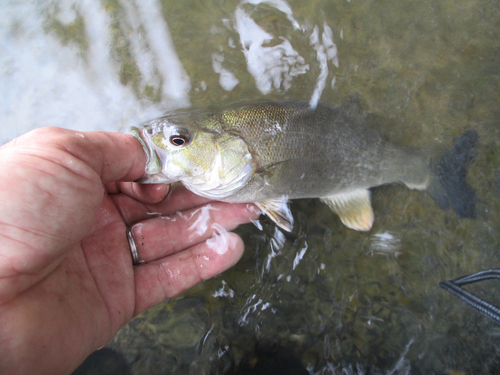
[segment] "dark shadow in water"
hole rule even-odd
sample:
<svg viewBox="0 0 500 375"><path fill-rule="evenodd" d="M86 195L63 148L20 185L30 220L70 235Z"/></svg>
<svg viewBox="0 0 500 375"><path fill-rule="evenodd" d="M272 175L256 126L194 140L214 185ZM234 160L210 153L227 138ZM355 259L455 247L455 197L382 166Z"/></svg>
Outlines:
<svg viewBox="0 0 500 375"><path fill-rule="evenodd" d="M96 351L89 356L73 373L73 375L130 375L131 373L129 368L123 356L111 349L106 347Z"/></svg>
<svg viewBox="0 0 500 375"><path fill-rule="evenodd" d="M242 359L234 375L278 375L282 374L293 375L308 375L309 373L302 365L299 359L293 351L269 340L265 340L257 342L253 353Z"/></svg>

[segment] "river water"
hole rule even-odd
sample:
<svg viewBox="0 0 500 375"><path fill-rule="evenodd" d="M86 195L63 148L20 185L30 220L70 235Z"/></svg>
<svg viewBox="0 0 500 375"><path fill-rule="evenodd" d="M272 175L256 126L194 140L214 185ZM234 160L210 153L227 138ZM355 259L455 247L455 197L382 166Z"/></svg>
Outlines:
<svg viewBox="0 0 500 375"><path fill-rule="evenodd" d="M500 326L438 287L440 281L500 266L500 133L500 2L491 0L307 0L203 0L88 0L4 1L0 30L0 144L36 127L54 125L78 130L123 130L175 108L221 106L243 100L275 100L296 99L337 104L357 95L371 122L388 140L414 148L448 148L465 130L474 129L480 136L474 161L469 165L468 181L477 193L477 210L475 219L461 219L452 210L441 210L427 194L396 185L373 188L374 228L366 234L344 228L337 216L318 200L301 200L291 204L296 224L292 234L283 234L267 219L237 229L247 245L244 257L233 269L141 314L119 332L107 347L121 354L132 374L240 374L267 359L303 367L308 374L483 374L500 372ZM498 281L489 281L466 288L493 303L500 304Z"/></svg>

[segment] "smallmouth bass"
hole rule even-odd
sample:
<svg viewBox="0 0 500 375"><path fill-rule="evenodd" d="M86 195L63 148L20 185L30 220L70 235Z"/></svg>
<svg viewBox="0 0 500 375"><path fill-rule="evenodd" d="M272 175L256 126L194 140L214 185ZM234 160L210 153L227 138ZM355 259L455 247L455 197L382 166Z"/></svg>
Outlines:
<svg viewBox="0 0 500 375"><path fill-rule="evenodd" d="M179 181L195 194L221 201L254 203L282 229L292 231L293 218L288 207L288 199L319 198L338 214L344 225L356 230L367 231L372 227L374 217L370 199L370 188L395 182L404 184L412 189L427 190L442 208L452 206L460 216L474 217L474 192L465 181L466 163L471 160L477 137L475 131L469 131L456 140L454 147L434 163L429 156L383 140L378 133L367 125L355 98L349 102L336 106L320 104L312 110L307 102L295 101L252 104L223 110L177 112L148 122L139 127L132 127L131 132L141 143L148 157L145 175L137 182L144 183L170 183Z"/></svg>

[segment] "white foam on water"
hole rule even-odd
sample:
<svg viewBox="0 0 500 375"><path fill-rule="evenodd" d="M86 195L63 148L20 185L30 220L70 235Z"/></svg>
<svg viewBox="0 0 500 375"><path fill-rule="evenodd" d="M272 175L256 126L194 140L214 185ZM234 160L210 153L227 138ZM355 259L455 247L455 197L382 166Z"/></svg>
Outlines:
<svg viewBox="0 0 500 375"><path fill-rule="evenodd" d="M245 325L249 323L248 319L248 315L256 311L259 305L263 303L263 299L259 299L254 303L250 303L253 302L256 298L257 300L257 295L255 294L248 298L244 307L242 311L242 317L238 320L238 324L241 326Z"/></svg>
<svg viewBox="0 0 500 375"><path fill-rule="evenodd" d="M248 12L243 8L243 4L251 4L255 5L266 4L284 13L295 29L303 34L308 28L300 24L294 17L291 7L287 2L280 0L243 0L234 12L234 26L240 37L240 41L247 63L247 69L254 78L257 87L262 94L267 94L274 90L279 91L286 91L292 87L292 80L299 75L306 74L310 67L304 58L294 48L288 38L282 35L273 35L257 24ZM315 87L311 95L310 104L311 109L316 107L326 86L329 70L329 63L338 68L337 48L333 38L333 32L330 26L325 23L320 37L319 26L314 26L310 36L310 44L316 52L316 57L320 70ZM282 40L280 44L275 44L276 39ZM331 79L332 89L336 80ZM275 45L269 46L270 41Z"/></svg>
<svg viewBox="0 0 500 375"><path fill-rule="evenodd" d="M272 46L266 46L266 44L273 40L273 36L260 27L243 8L242 4L249 3L256 5L262 3L266 3L277 8L286 14L288 18L297 29L301 27L293 17L290 8L286 2L277 0L273 1L248 0L242 2L237 8L234 13L235 23L235 27L240 36L240 40L247 63L247 68L250 74L254 77L257 87L262 94L269 94L273 89L280 90L282 86L285 91L290 88L293 77L306 73L309 69L309 65L305 64L305 60L293 47L289 40L282 36L278 36L282 41L280 44Z"/></svg>
<svg viewBox="0 0 500 375"><path fill-rule="evenodd" d="M271 306L273 305L269 302L265 302L260 298L258 298L256 294L251 295L246 301L245 305L242 310L240 319L238 320L238 324L241 326L247 325L249 322L249 316L255 314L257 317L261 312L265 310L270 309L272 313L276 313L276 309Z"/></svg>
<svg viewBox="0 0 500 375"><path fill-rule="evenodd" d="M370 251L371 253L389 255L387 254L392 254L396 257L400 254L401 242L399 238L394 234L387 232L379 233L374 234L371 238L371 244Z"/></svg>
<svg viewBox="0 0 500 375"><path fill-rule="evenodd" d="M304 30L305 28L301 26L293 16L292 9L286 1L282 0L243 0L241 4L245 4L246 3L250 4L257 5L264 3L274 7L287 15L288 20L292 23L293 27L296 29Z"/></svg>
<svg viewBox="0 0 500 375"><path fill-rule="evenodd" d="M234 74L222 66L224 59L224 54L212 53L212 67L215 73L219 74L219 83L222 88L227 91L231 91L239 82L239 81Z"/></svg>
<svg viewBox="0 0 500 375"><path fill-rule="evenodd" d="M410 348L414 341L414 338L412 338L405 347L405 351L401 354L400 358L393 368L389 373L388 371L388 375L399 374L404 375L402 374L407 375L411 374L411 363L409 359L405 358Z"/></svg>
<svg viewBox="0 0 500 375"><path fill-rule="evenodd" d="M321 43L319 39L319 27L315 26L310 37L310 43L315 49L317 54L317 58L320 68L320 73L318 76L314 90L310 100L310 108L316 108L326 85L329 71L328 64L329 60L334 66L338 67L339 65L337 54L337 48L333 40L333 31L325 22L323 25L323 32L321 36ZM330 84L333 89L335 82L335 77Z"/></svg>
<svg viewBox="0 0 500 375"><path fill-rule="evenodd" d="M189 101L186 94L189 92L191 85L189 77L183 67L181 62L176 53L170 53L175 50L167 24L161 14L160 4L155 0L135 0L140 16L142 20L142 24L146 31L149 45L155 56L158 61L157 67L161 74L163 79L163 83L162 87L165 95L177 101L184 106L189 106Z"/></svg>
<svg viewBox="0 0 500 375"><path fill-rule="evenodd" d="M43 126L56 126L85 131L94 130L119 130L160 115L166 110L189 104L189 79L182 66L171 42L167 25L161 14L158 3L152 0L137 2L134 9L138 10L135 17L128 17L130 32L123 32L130 38L131 52L141 73L142 87L153 82L154 71L158 71L163 81L163 93L160 103L153 103L146 99L138 99L131 88L120 83L120 64L114 54L109 14L99 0L74 0L18 2L3 3L0 25L0 89L2 96L0 103L1 144L30 130ZM72 23L79 17L83 20L84 30L87 47L85 51L71 41L65 45L47 25L47 14L53 12L53 18L65 25ZM146 38L141 39L137 30L140 24L146 32ZM135 5L129 1L123 0L123 7Z"/></svg>
<svg viewBox="0 0 500 375"><path fill-rule="evenodd" d="M252 220L252 222L251 220L252 224L254 224L257 228L258 229L261 231L263 230L263 227L260 221L258 220Z"/></svg>
<svg viewBox="0 0 500 375"><path fill-rule="evenodd" d="M300 263L300 262L303 258L308 248L308 245L306 241L302 249L298 252L296 254L295 258L293 262L293 271Z"/></svg>
<svg viewBox="0 0 500 375"><path fill-rule="evenodd" d="M235 293L228 285L223 279L222 282L222 287L218 290L216 290L212 296L216 298L219 297L227 297L234 298L235 294Z"/></svg>
<svg viewBox="0 0 500 375"><path fill-rule="evenodd" d="M157 75L154 62L154 54L148 47L148 41L141 29L142 22L137 16L137 8L133 0L122 0L121 4L125 12L126 18L120 18L119 20L121 28L125 31L125 34L130 45L130 52L141 74L141 81L143 87L148 86L152 87L157 91L160 87L160 83L161 81Z"/></svg>
<svg viewBox="0 0 500 375"><path fill-rule="evenodd" d="M271 250L265 259L264 264L262 270L262 276L266 272L271 272L271 261L276 257L281 254L281 250L286 242L286 238L282 231L276 226L273 236L270 241L270 246Z"/></svg>

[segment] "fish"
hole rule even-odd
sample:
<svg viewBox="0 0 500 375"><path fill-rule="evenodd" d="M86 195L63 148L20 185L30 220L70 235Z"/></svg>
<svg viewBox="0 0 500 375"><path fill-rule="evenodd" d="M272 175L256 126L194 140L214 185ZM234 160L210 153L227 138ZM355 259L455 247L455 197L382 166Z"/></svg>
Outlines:
<svg viewBox="0 0 500 375"><path fill-rule="evenodd" d="M337 105L320 103L313 109L307 101L262 102L219 109L177 111L147 122L138 127L131 127L130 131L142 145L147 155L146 174L136 182L149 184L179 182L195 194L218 201L254 203L282 229L289 232L293 230L293 216L290 211L289 201L294 199L319 198L330 207L347 227L359 231L368 231L373 227L374 215L371 203L371 188L385 184L402 183L411 189L426 190L443 209L452 206L461 217L474 217L475 192L466 182L466 164L472 160L478 136L474 130L468 131L455 141L454 145L437 159L432 153L410 149L384 140L378 132L369 125L356 97L345 103Z"/></svg>

